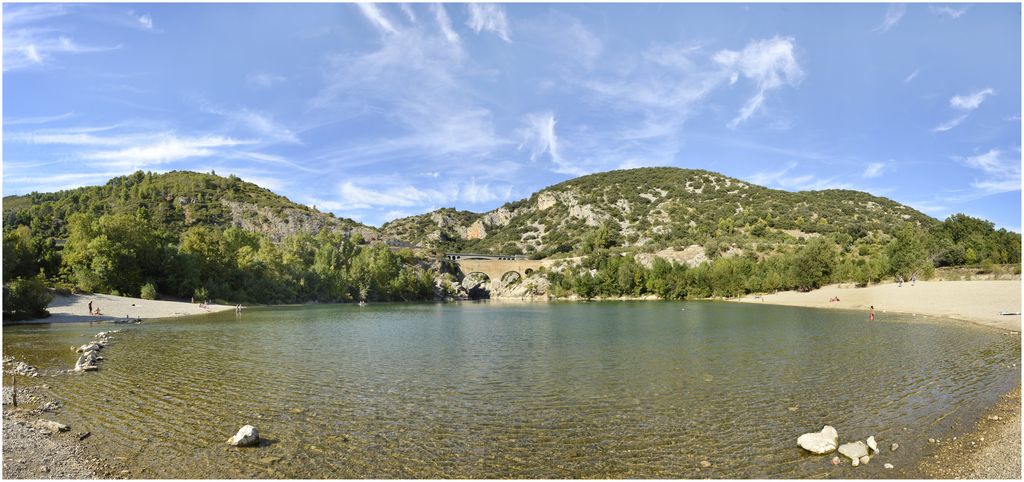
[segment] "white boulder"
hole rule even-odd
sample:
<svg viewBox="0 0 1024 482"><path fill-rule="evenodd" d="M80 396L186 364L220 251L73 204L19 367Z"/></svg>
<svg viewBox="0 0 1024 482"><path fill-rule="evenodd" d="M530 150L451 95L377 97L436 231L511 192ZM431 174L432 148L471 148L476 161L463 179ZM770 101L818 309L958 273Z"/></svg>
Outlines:
<svg viewBox="0 0 1024 482"><path fill-rule="evenodd" d="M259 434L256 428L250 425L245 425L239 429L239 431L233 436L227 440L227 444L234 446L249 446L256 445L259 440Z"/></svg>
<svg viewBox="0 0 1024 482"><path fill-rule="evenodd" d="M866 443L868 446L873 452L874 453L878 453L879 449L876 441L874 437L875 436L870 436L866 439Z"/></svg>
<svg viewBox="0 0 1024 482"><path fill-rule="evenodd" d="M807 433L799 436L797 440L798 445L806 450L816 454L825 454L833 452L837 448L838 442L838 434L834 427L827 425L819 432Z"/></svg>
<svg viewBox="0 0 1024 482"><path fill-rule="evenodd" d="M77 350L77 352L86 352L98 350L102 348L101 344L94 341L87 344L80 346Z"/></svg>
<svg viewBox="0 0 1024 482"><path fill-rule="evenodd" d="M853 466L859 465L861 458L869 455L869 446L862 441L855 441L857 442L847 443L838 447L839 453L851 459Z"/></svg>

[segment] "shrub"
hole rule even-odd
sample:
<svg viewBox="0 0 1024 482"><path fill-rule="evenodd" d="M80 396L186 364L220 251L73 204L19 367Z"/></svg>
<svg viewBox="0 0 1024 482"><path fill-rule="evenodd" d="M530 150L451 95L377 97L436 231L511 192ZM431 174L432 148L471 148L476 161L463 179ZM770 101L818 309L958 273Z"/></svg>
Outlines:
<svg viewBox="0 0 1024 482"><path fill-rule="evenodd" d="M38 276L26 279L18 278L3 287L3 319L8 320L20 320L49 317L49 313L46 308L53 298L53 294L49 291L41 277Z"/></svg>
<svg viewBox="0 0 1024 482"><path fill-rule="evenodd" d="M209 294L206 288L201 286L194 290L194 298L201 303L208 299Z"/></svg>
<svg viewBox="0 0 1024 482"><path fill-rule="evenodd" d="M140 294L141 299L153 300L157 299L156 289L153 283L146 283L141 287Z"/></svg>

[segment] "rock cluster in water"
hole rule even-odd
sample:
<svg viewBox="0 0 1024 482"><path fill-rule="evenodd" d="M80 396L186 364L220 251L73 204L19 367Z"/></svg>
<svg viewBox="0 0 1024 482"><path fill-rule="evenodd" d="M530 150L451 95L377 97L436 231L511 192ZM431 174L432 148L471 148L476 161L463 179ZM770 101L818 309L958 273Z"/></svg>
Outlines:
<svg viewBox="0 0 1024 482"><path fill-rule="evenodd" d="M98 333L93 341L82 345L75 350L82 354L77 361L73 371L79 372L86 371L94 371L98 369L97 362L104 359L99 355L99 351L105 346L109 344L112 340L111 334L120 332L122 330L112 330Z"/></svg>
<svg viewBox="0 0 1024 482"><path fill-rule="evenodd" d="M837 450L842 455L850 459L852 467L869 463L872 454L877 454L879 451L877 442L873 436L869 436L866 441L857 441L838 445L839 438L838 433L834 427L827 425L819 432L806 433L798 437L797 442L799 446L810 452L820 455L828 454ZM832 465L841 465L842 460L837 456L831 459Z"/></svg>
<svg viewBox="0 0 1024 482"><path fill-rule="evenodd" d="M16 361L13 357L4 357L3 361L5 365L9 365L3 370L7 373L32 377L36 377L38 374L37 368L20 361Z"/></svg>

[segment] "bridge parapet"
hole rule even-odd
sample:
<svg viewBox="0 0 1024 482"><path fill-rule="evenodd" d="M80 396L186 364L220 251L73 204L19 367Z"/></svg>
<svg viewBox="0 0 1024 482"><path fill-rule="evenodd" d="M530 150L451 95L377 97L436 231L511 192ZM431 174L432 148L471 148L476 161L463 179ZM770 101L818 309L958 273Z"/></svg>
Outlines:
<svg viewBox="0 0 1024 482"><path fill-rule="evenodd" d="M455 261L466 260L499 260L504 261L523 260L527 260L529 257L522 255L485 254L471 253L446 253L445 255L447 259Z"/></svg>

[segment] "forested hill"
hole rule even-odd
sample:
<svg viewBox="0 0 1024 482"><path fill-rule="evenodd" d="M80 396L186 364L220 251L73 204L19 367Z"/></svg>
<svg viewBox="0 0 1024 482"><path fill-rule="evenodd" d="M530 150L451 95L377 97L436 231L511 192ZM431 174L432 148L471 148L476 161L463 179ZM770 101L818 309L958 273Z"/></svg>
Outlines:
<svg viewBox="0 0 1024 482"><path fill-rule="evenodd" d="M495 210L481 214L446 209L393 221L382 226L381 233L413 244L476 252L522 253L545 257L562 252L592 251L595 231L606 230L617 246L634 251L655 252L667 248L700 245L719 251L757 246L772 251L810 236L845 233L853 241L868 237L888 237L908 222L928 231L940 222L914 209L885 198L850 190L834 190L791 192L766 188L707 171L672 168L642 168L607 172L580 177L544 189L523 200L509 203Z"/></svg>
<svg viewBox="0 0 1024 482"><path fill-rule="evenodd" d="M6 231L21 225L29 226L35 236L62 239L66 238L68 221L73 214L84 213L100 216L106 214L124 214L141 215L167 234L175 237L191 226L203 226L222 229L233 226L263 234L276 242L299 232L313 234L325 230L350 234L358 231L365 239L375 238L376 230L352 220L317 211L234 176L223 177L212 174L178 171L161 174L144 173L140 171L130 175L113 178L104 185L86 187L52 193L36 193L3 197L3 212Z"/></svg>
<svg viewBox="0 0 1024 482"><path fill-rule="evenodd" d="M1019 274L1021 235L994 227L990 222L959 214L941 222L891 200L851 190L792 192L768 189L707 171L647 167L589 175L551 186L523 199L483 214L447 209L393 221L378 229L303 206L239 178L189 172L141 173L114 178L103 186L4 198L4 317L37 317L48 303L45 284L86 292L273 303L310 301L421 300L459 295L454 284L467 282L455 267L441 261L437 250L391 249L395 241L444 250L528 254L536 258L567 258L525 280L509 279L503 289L555 296L638 296L653 294L665 298L724 296L798 288L811 289L829 282L854 281L862 285L889 277L929 276L940 266L1015 264Z"/></svg>

